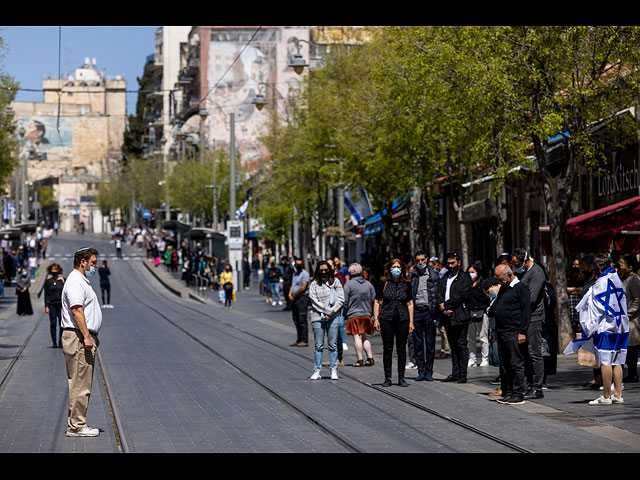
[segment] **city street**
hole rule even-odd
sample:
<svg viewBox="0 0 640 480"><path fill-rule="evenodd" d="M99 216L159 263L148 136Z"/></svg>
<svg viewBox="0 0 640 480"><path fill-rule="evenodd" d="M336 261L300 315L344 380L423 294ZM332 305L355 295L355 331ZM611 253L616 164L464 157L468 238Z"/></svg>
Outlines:
<svg viewBox="0 0 640 480"><path fill-rule="evenodd" d="M67 384L63 350L52 348L42 297L31 296L35 315L19 318L15 312L15 287L5 286L5 298L0 299L0 453L94 452L99 453L307 453L390 452L413 453L497 453L640 452L640 384L625 385L624 405L588 406L599 392L583 387L592 377L592 370L578 365L575 356L558 358L558 374L549 378L545 398L514 406L501 405L486 396L497 387L488 383L498 375L497 366L470 368L468 384L441 383L451 370L450 359L436 359L434 382L414 382L417 370L407 370L408 388L382 388L382 344L379 334L372 338L375 362L374 367L352 368L356 358L351 336L337 382L330 380L327 367L321 381L309 381L313 364L313 347L289 347L296 338L290 312L266 303L253 283L250 290L239 290L232 310L228 311L210 295L198 300L199 293L184 288L177 274L167 273L163 265L156 267L146 259L146 251L125 244L122 259L115 258L115 248L107 235L62 233L50 239L46 260L61 264L65 277L71 272L73 252L89 244L99 250L98 264L107 259L111 272L111 309L104 309L98 360L86 423L101 430L97 438L66 438L65 433L67 410ZM91 282L100 297L97 274ZM393 379L397 380L394 356Z"/></svg>

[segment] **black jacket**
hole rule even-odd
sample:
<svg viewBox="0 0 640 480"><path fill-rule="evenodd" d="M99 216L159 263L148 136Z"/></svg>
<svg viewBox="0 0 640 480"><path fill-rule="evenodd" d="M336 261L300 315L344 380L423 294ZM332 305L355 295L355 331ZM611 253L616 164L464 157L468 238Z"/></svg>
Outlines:
<svg viewBox="0 0 640 480"><path fill-rule="evenodd" d="M531 295L528 287L523 282L519 282L512 287L508 285L501 286L496 299L489 308L488 315L495 317L495 329L498 334L505 333L518 333L526 335L531 319Z"/></svg>
<svg viewBox="0 0 640 480"><path fill-rule="evenodd" d="M429 276L427 283L429 306L430 313L433 315L437 306L437 301L438 289L440 278L438 273L432 268L427 266L425 274ZM415 269L410 275L414 304L415 309L415 301L419 285L420 275Z"/></svg>
<svg viewBox="0 0 640 480"><path fill-rule="evenodd" d="M445 297L447 282L450 274L445 274L440 280L438 292L438 297L437 304L444 303L445 310L451 310L454 312L450 315L445 315L438 306L437 310L439 319L445 325L463 325L471 322L471 311L469 301L473 283L470 275L466 272L459 271L450 288L449 300L445 301Z"/></svg>

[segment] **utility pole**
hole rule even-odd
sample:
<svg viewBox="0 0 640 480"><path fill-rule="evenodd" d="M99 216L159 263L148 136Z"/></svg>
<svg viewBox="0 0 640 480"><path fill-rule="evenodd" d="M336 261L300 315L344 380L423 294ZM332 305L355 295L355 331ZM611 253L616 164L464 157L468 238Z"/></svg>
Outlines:
<svg viewBox="0 0 640 480"><path fill-rule="evenodd" d="M235 132L235 114L230 112L230 173L229 175L230 191L229 217L231 221L235 218L236 206L236 172Z"/></svg>

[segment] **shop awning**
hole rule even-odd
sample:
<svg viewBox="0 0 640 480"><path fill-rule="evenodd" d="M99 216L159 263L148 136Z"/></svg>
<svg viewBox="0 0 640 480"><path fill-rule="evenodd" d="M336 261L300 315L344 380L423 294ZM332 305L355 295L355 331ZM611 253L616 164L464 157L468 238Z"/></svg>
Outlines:
<svg viewBox="0 0 640 480"><path fill-rule="evenodd" d="M611 248L616 251L628 254L640 254L640 195L621 202L569 219L566 224L565 231L565 246L569 251L583 253L596 253L609 252ZM548 227L540 227L541 233L548 231ZM547 247L551 246L547 239Z"/></svg>
<svg viewBox="0 0 640 480"><path fill-rule="evenodd" d="M608 252L612 244L615 251L633 254L640 253L640 236L628 233L640 230L640 195L627 200L569 219L566 225L566 236L567 246L570 250L578 252Z"/></svg>

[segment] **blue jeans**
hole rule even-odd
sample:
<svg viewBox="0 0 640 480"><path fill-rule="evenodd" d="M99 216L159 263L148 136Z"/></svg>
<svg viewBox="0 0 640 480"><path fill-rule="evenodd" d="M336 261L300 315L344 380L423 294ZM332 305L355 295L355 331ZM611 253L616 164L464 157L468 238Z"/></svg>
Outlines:
<svg viewBox="0 0 640 480"><path fill-rule="evenodd" d="M331 369L337 368L337 361L338 357L337 342L339 325L338 319L335 317L330 320L322 321L316 321L312 322L312 327L314 334L315 345L314 354L314 371L321 371L324 346L325 331L326 332L328 345L330 365Z"/></svg>
<svg viewBox="0 0 640 480"><path fill-rule="evenodd" d="M281 301L280 292L280 283L276 283L274 282L268 284L270 289L272 302L277 302Z"/></svg>

